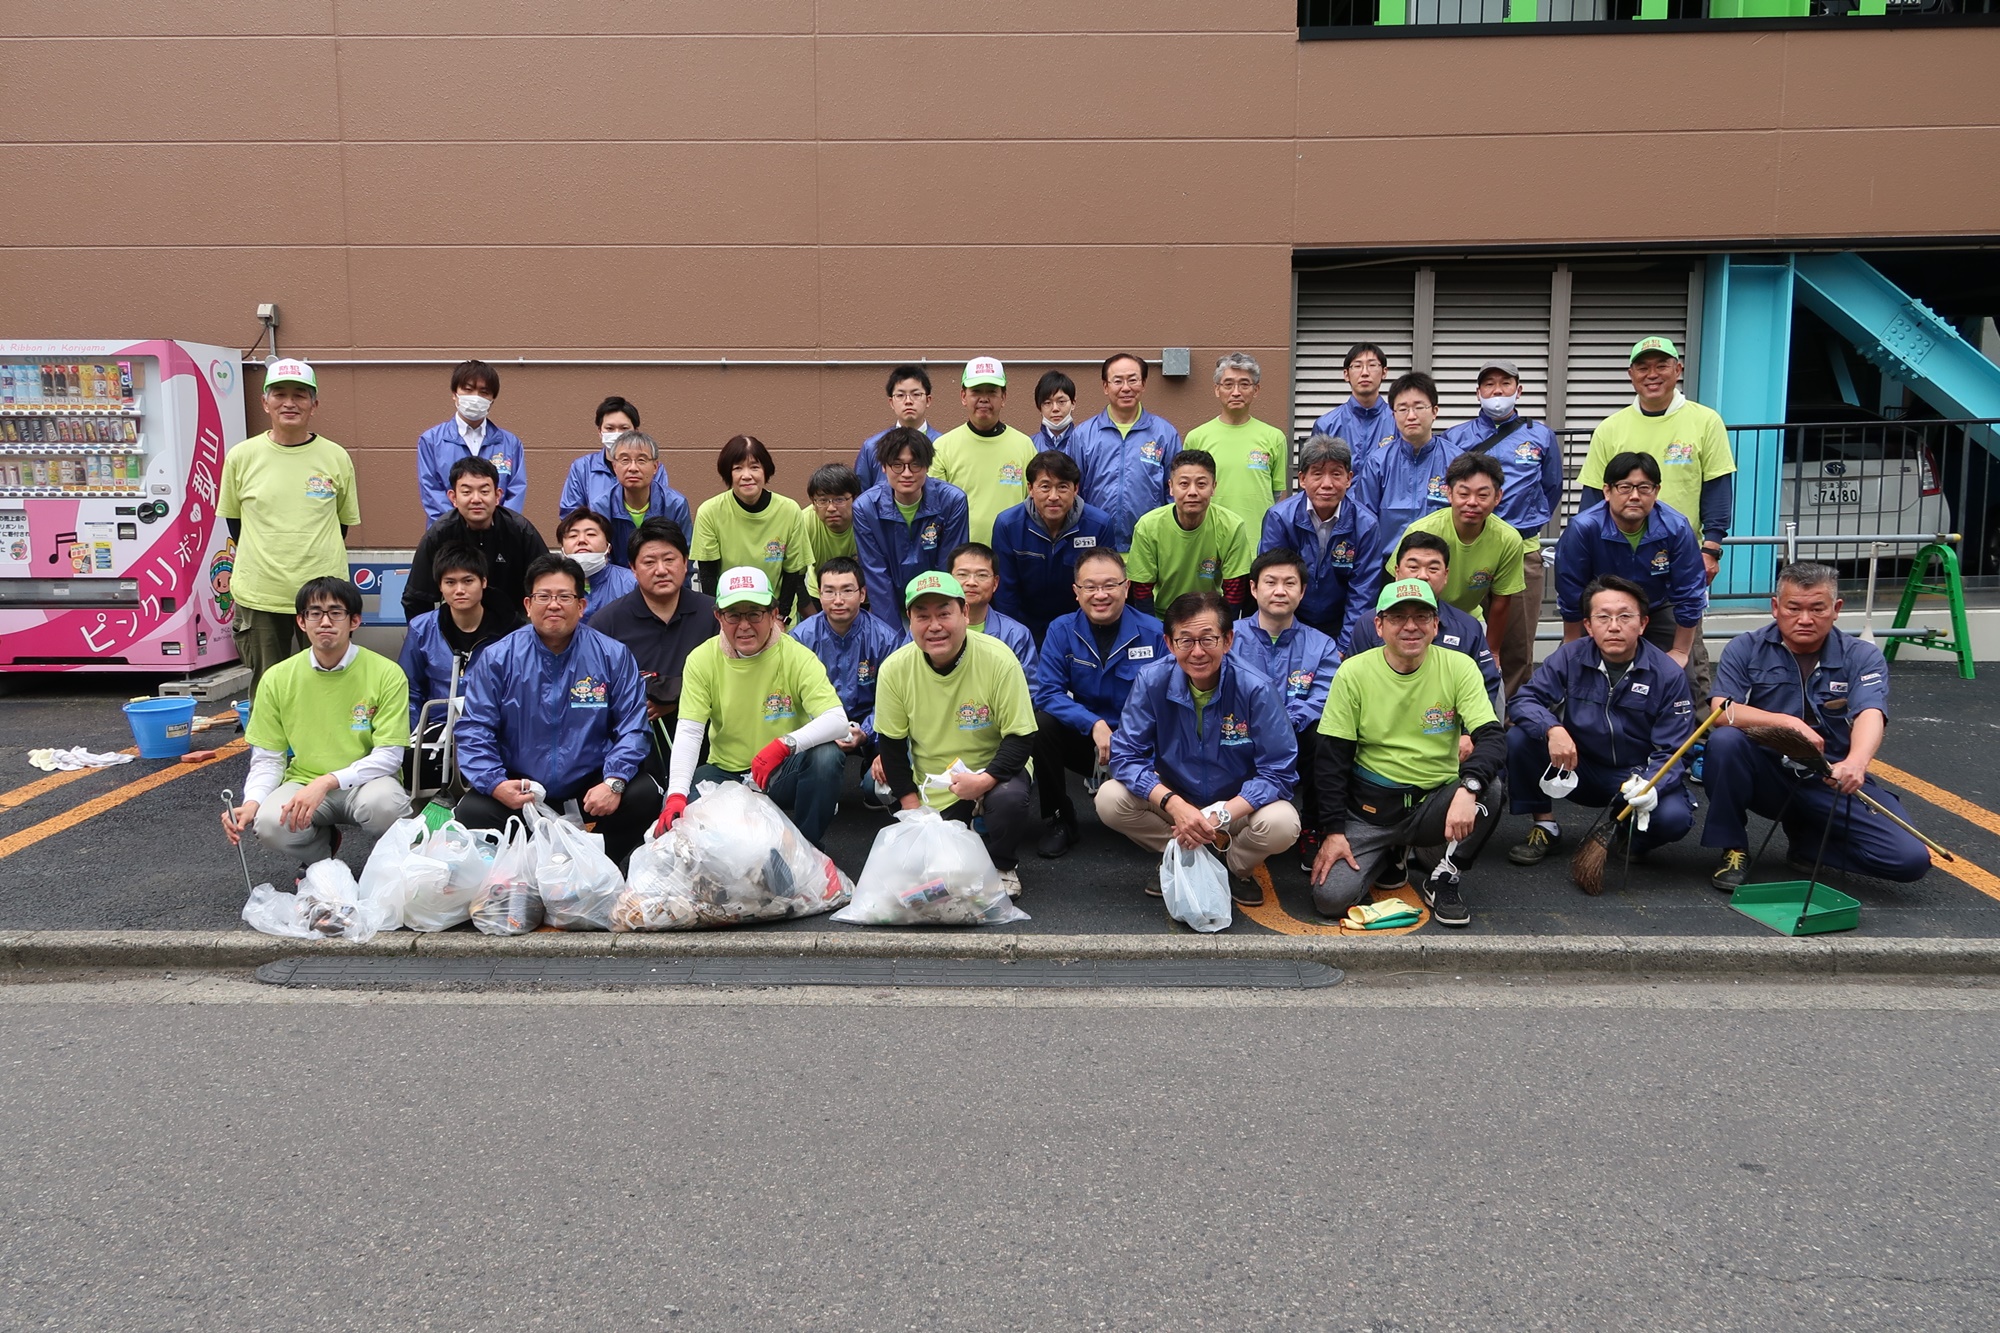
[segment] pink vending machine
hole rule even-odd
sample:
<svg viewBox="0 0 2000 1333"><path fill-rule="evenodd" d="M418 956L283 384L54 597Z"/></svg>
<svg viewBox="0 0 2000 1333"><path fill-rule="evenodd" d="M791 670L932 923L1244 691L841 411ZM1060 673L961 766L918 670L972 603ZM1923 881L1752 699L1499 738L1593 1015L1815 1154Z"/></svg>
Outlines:
<svg viewBox="0 0 2000 1333"><path fill-rule="evenodd" d="M0 671L196 671L236 661L230 600L215 591L216 577L228 568L227 529L215 514L225 448L246 435L241 358L235 349L175 341L0 340Z"/></svg>

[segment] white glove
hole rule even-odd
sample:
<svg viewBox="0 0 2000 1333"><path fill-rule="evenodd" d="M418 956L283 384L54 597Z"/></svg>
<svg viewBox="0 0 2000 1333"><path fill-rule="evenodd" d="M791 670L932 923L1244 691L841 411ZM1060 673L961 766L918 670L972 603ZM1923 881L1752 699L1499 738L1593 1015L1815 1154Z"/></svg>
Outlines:
<svg viewBox="0 0 2000 1333"><path fill-rule="evenodd" d="M1651 813L1659 804L1659 794L1657 788L1648 788L1644 777L1633 775L1622 784L1620 792L1632 810L1635 826L1642 831L1649 828Z"/></svg>

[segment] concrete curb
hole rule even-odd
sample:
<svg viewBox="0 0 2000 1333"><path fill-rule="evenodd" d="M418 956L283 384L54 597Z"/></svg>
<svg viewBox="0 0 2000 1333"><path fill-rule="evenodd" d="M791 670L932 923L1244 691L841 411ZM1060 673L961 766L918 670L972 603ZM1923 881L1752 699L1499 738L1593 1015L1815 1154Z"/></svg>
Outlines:
<svg viewBox="0 0 2000 1333"><path fill-rule="evenodd" d="M246 931L0 931L0 967L13 971L121 968L250 969L283 957L333 954L367 957L800 957L1074 959L1304 959L1363 973L1393 971L1565 973L1571 974L1820 976L1857 975L2000 976L2000 939L1887 939L1842 935L1797 939L1775 935L1744 938L1653 936L1524 937L1460 936L1428 932L1383 938L1191 935L1021 935L963 932L817 932L752 930L659 934L543 933L503 938L456 931L431 936L400 930L364 943L287 941Z"/></svg>

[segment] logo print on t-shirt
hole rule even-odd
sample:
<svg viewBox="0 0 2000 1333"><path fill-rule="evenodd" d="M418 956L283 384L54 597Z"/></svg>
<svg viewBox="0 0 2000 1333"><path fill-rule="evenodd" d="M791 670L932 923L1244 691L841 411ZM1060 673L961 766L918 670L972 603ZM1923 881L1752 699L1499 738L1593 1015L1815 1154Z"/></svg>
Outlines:
<svg viewBox="0 0 2000 1333"><path fill-rule="evenodd" d="M1247 744L1251 741L1247 722L1238 721L1233 714L1225 714L1221 720L1219 738L1221 744L1226 746Z"/></svg>
<svg viewBox="0 0 2000 1333"><path fill-rule="evenodd" d="M1002 465L999 474L999 483L1008 486L1019 486L1023 484L1023 473L1021 468L1017 463L1009 462Z"/></svg>
<svg viewBox="0 0 2000 1333"><path fill-rule="evenodd" d="M1422 730L1425 735L1441 734L1458 730L1456 715L1454 709L1440 705L1433 705L1424 712Z"/></svg>
<svg viewBox="0 0 2000 1333"><path fill-rule="evenodd" d="M770 722L795 716L793 697L788 694L773 692L765 697L763 709L763 721Z"/></svg>
<svg viewBox="0 0 2000 1333"><path fill-rule="evenodd" d="M1442 474L1435 474L1429 478L1426 495L1428 500L1437 502L1441 504L1448 503L1448 498L1445 488Z"/></svg>
<svg viewBox="0 0 2000 1333"><path fill-rule="evenodd" d="M1219 561L1214 558L1207 558L1200 562L1197 569L1197 578L1205 580L1214 580L1219 572Z"/></svg>
<svg viewBox="0 0 2000 1333"><path fill-rule="evenodd" d="M374 705L366 703L358 703L352 708L350 730L358 732L365 732L371 730L372 722L377 710Z"/></svg>
<svg viewBox="0 0 2000 1333"><path fill-rule="evenodd" d="M1247 452L1246 463L1249 470L1269 472L1271 467L1271 456L1268 451L1259 449L1252 449Z"/></svg>
<svg viewBox="0 0 2000 1333"><path fill-rule="evenodd" d="M977 730L988 729L992 724L991 709L986 705L967 700L958 707L958 730Z"/></svg>
<svg viewBox="0 0 2000 1333"><path fill-rule="evenodd" d="M607 683L587 675L576 680L569 689L569 706L573 709L581 708L594 709L607 707L608 691Z"/></svg>
<svg viewBox="0 0 2000 1333"><path fill-rule="evenodd" d="M1469 586L1473 591L1482 590L1490 586L1493 580L1492 570L1480 569L1473 572L1469 581Z"/></svg>
<svg viewBox="0 0 2000 1333"><path fill-rule="evenodd" d="M336 492L334 481L330 478L318 473L312 473L305 481L305 497L312 500L330 500L335 498Z"/></svg>
<svg viewBox="0 0 2000 1333"><path fill-rule="evenodd" d="M1669 465L1685 465L1694 463L1694 449L1691 443L1676 439L1667 445L1662 462Z"/></svg>
<svg viewBox="0 0 2000 1333"><path fill-rule="evenodd" d="M770 563L782 562L785 554L785 543L779 540L768 541L765 547L765 562Z"/></svg>

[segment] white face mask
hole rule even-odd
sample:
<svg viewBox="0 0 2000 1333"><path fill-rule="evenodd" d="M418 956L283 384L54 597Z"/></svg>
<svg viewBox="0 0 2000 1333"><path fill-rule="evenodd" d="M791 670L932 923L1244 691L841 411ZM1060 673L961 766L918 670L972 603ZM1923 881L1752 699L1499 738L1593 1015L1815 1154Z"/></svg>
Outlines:
<svg viewBox="0 0 2000 1333"><path fill-rule="evenodd" d="M587 578L593 578L603 570L608 562L608 552L575 552L570 556L583 570Z"/></svg>
<svg viewBox="0 0 2000 1333"><path fill-rule="evenodd" d="M466 421L475 423L482 422L486 417L492 405L492 399L474 394L460 394L456 400L459 415Z"/></svg>
<svg viewBox="0 0 2000 1333"><path fill-rule="evenodd" d="M1073 412L1056 421L1044 421L1045 426L1051 435L1061 431L1069 427L1073 421Z"/></svg>
<svg viewBox="0 0 2000 1333"><path fill-rule="evenodd" d="M626 432L621 430L604 430L600 432L601 443L604 449L609 451Z"/></svg>
<svg viewBox="0 0 2000 1333"><path fill-rule="evenodd" d="M1505 419L1515 411L1518 403L1518 395L1495 395L1481 400L1481 411L1488 419L1497 421Z"/></svg>
<svg viewBox="0 0 2000 1333"><path fill-rule="evenodd" d="M1579 776L1572 770L1557 769L1552 766L1546 769L1540 780L1539 784L1543 792L1553 799L1566 799L1579 785Z"/></svg>

